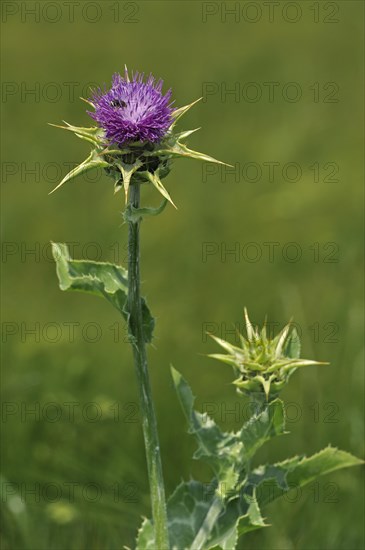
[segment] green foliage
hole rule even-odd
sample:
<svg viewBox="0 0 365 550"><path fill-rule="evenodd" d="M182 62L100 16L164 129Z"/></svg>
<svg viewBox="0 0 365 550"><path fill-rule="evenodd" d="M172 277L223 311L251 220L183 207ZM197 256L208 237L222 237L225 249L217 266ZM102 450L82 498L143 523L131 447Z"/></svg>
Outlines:
<svg viewBox="0 0 365 550"><path fill-rule="evenodd" d="M78 241L72 256L119 262L124 241L123 231L118 235L122 197L113 198L113 182L97 169L77 178L49 197L48 193L70 168L63 162L86 159L88 143L47 127L44 122L65 119L87 127L90 122L76 96L89 94L85 84L91 80L101 86L126 61L142 71L159 73L174 90L177 105L202 94L201 82L215 82L216 92L188 112L182 128L204 127L189 138L189 146L238 165L236 172L224 174L218 165L208 167L212 172L202 184L199 162L176 162L173 178L166 186L179 209L178 215L167 208L163 223L151 218L149 230L142 225L144 293L159 320L151 367L153 389L158 392L158 412L165 480L170 495L181 476L189 480L190 445L182 443L175 393L168 390L168 364L172 362L183 372L198 396L232 408L238 401L229 384L230 369L214 369L214 363L201 355L219 350L201 336L201 320L215 322L214 334L227 339L219 323L241 320L236 316L238 296L243 296L255 321L267 313L280 324L294 312L307 356L331 361L331 367L297 372L285 391L286 403L295 402L303 414L290 435L273 441L275 461L298 452L312 454L327 442L363 457L363 267L359 259L363 249L362 206L362 137L363 88L355 84L363 65L363 2L297 2L301 18L296 24L285 22L280 5L275 8L275 20L270 23L266 4L256 25L247 21L256 14L241 12L239 23L229 13L222 25L223 6L219 1L217 13L202 24L199 4L187 2L138 2L137 24L120 22L130 13L123 4L100 2L103 13L97 24L85 21L81 2L71 23L65 2L60 22L53 22L52 4L39 18L20 6L16 14L6 16L2 61L7 82L19 83L18 93L6 96L2 121L4 126L3 161L15 161L19 171L3 178L3 222L5 241L13 241L20 248L4 262L3 321L25 322L28 328L57 321L63 332L57 343L18 334L4 340L2 401L39 402L74 400L83 403L105 397L121 406L137 399L129 346L115 341L108 327L120 318L100 300L59 292L50 258L38 252L21 257L20 246L34 251L35 241L48 248L47 241ZM132 548L140 515L149 515L143 444L138 425L105 420L92 425L82 421L51 423L30 415L25 423L15 414L3 427L3 471L8 479L33 483L41 470L45 480L118 481L123 474L138 484L138 504L109 503L77 502L78 519L60 527L48 514L41 501L28 513L33 529L23 545L11 541L12 525L2 522L1 544L3 549L78 550L85 548L118 550L125 544ZM313 505L313 486L307 484L295 506L284 497L269 507L271 528L248 533L240 547L255 550L327 548L343 550L364 548L363 509L363 468L335 472L319 482L319 500ZM263 252L260 262L220 258L221 241L229 246L255 241ZM81 327L90 320L97 320L104 331L98 343L86 343L77 329L71 344L62 321L78 321ZM287 263L280 253L288 240L300 244L303 255L299 262ZM284 84L293 80L300 84L303 95L296 104L281 99ZM197 261L202 241L218 242L218 251L204 264ZM302 171L299 181L290 182L282 175L288 161L294 161ZM254 104L243 97L248 82L256 82L263 96ZM323 502L327 480L338 484L337 504ZM323 263L331 249L322 248L329 241L339 244L339 263ZM325 101L331 90L323 87L329 81L336 81L340 89L337 104ZM338 404L337 423L323 423L329 401ZM270 264L263 242L280 242ZM159 199L151 184L143 189L145 202ZM91 249L81 255L83 244L97 241L102 257ZM267 81L280 82L270 102ZM279 162L271 179L265 161ZM308 247L318 242L318 263L313 263L313 252ZM253 184L249 160L261 174ZM318 102L313 103L313 81L318 81ZM238 101L222 87L243 92ZM82 37L85 47L78 46L70 33ZM313 420L313 403L318 407L317 424ZM27 90L41 86L38 97ZM58 163L57 174L53 173L50 161ZM110 248L118 240L121 253ZM163 55L158 37L165 37ZM58 98L51 97L52 88L58 90ZM318 322L316 335L309 327ZM93 511L93 521L85 519ZM129 470L133 461L135 476Z"/></svg>
<svg viewBox="0 0 365 550"><path fill-rule="evenodd" d="M61 290L70 291L79 291L89 293L106 298L119 312L128 323L128 315L126 304L128 289L128 273L125 268L109 263L80 260L74 260L70 258L68 248L66 244L58 243L53 243L52 246L53 255L56 262L57 273ZM152 340L154 325L154 320L144 298L142 298L142 310L144 337L146 342L151 342Z"/></svg>
<svg viewBox="0 0 365 550"><path fill-rule="evenodd" d="M241 347L237 347L222 339L212 336L228 354L210 356L232 365L237 378L234 382L239 392L243 391L253 398L254 410L248 421L237 432L223 432L209 415L194 410L194 396L187 382L178 371L172 368L172 378L191 434L196 438L198 446L194 454L194 459L206 461L214 474L208 485L195 480L181 483L168 500L167 509L169 538L172 550L231 550L235 548L240 537L248 532L266 527L261 508L292 489L304 486L318 476L346 467L360 464L362 461L343 451L329 447L311 457L295 457L276 464L267 464L252 468L252 460L259 448L274 437L285 434L285 415L283 402L276 397L296 368L318 363L300 358L300 340L298 334L287 325L277 336L270 338L266 333L266 326L261 330L252 326L245 309L247 339L240 335ZM128 290L128 272L122 267L107 263L74 260L70 258L67 245L53 242L52 247L61 289L86 292L104 297L128 320L126 301ZM153 521L145 519L138 534L137 550L154 550L156 545ZM143 327L146 341L151 341L154 321L143 299ZM136 218L143 214L127 211L126 215ZM163 205L158 209L153 214L163 209Z"/></svg>
<svg viewBox="0 0 365 550"><path fill-rule="evenodd" d="M248 485L257 486L258 500L259 504L263 506L282 496L290 490L308 484L320 475L330 473L339 469L364 464L363 460L358 459L349 453L330 446L329 446L308 458L304 456L296 456L279 463L257 467L250 474L248 480Z"/></svg>
<svg viewBox="0 0 365 550"><path fill-rule="evenodd" d="M182 482L171 496L167 504L169 537L172 550L235 550L239 538L244 534L267 526L261 512L261 508L294 488L302 487L318 477L339 469L361 464L364 462L344 451L329 447L310 457L297 456L276 464L267 464L252 468L252 459L260 447L273 438L285 434L285 415L283 402L277 398L273 399L268 386L257 392L257 387L250 393L250 387L244 386L253 400L254 411L238 432L223 432L207 414L194 410L194 396L188 384L179 372L172 367L173 381L191 434L197 439L198 447L193 457L207 462L214 473L209 485L193 480ZM264 330L253 329L246 315L248 340L241 337L242 349L231 346L228 342L215 338L231 355L217 358L230 363L244 375L249 376L253 370L255 380L257 370L264 381L266 375L276 371L285 372L317 362L300 359L300 342L296 331L290 332L289 324L274 339L268 339ZM138 534L137 550L155 550L155 545L152 521L145 519ZM284 375L282 387L290 378Z"/></svg>
<svg viewBox="0 0 365 550"><path fill-rule="evenodd" d="M195 399L187 383L178 371L171 369L174 382L183 410L188 422L189 430L198 440L199 446L193 458L204 460L210 464L219 484L224 483L229 491L240 482L247 472L249 461L258 448L275 435L282 435L284 431L284 412L281 400L273 401L265 408L256 412L238 433L222 433L220 429L216 424L206 413L202 414L193 409Z"/></svg>

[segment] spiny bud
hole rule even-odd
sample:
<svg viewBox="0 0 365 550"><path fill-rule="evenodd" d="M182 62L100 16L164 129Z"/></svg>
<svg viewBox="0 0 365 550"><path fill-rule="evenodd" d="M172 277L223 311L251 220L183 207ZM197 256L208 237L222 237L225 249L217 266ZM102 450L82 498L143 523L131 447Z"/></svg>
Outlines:
<svg viewBox="0 0 365 550"><path fill-rule="evenodd" d="M244 313L246 325L247 339L239 333L241 347L237 347L224 340L212 335L211 336L228 354L210 354L211 357L232 365L237 378L233 382L242 393L249 394L263 394L267 401L274 400L288 381L290 377L297 368L312 365L329 364L301 358L300 353L301 348L298 334L295 328L291 328L289 322L278 335L271 339L267 336L266 325L260 330L252 325L245 308Z"/></svg>

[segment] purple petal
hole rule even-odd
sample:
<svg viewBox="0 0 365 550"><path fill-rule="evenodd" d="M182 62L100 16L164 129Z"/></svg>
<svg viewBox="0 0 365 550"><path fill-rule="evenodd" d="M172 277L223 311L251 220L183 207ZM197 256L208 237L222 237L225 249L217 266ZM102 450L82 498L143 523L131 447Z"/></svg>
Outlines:
<svg viewBox="0 0 365 550"><path fill-rule="evenodd" d="M163 138L172 122L171 89L163 96L162 91L163 80L156 81L151 74L144 83L144 75L137 72L133 74L132 80L128 83L127 72L124 78L119 73L113 74L111 90L107 91L97 90L90 100L95 105L95 112L87 112L105 131L106 136L109 141L120 145L133 141L143 141L156 142Z"/></svg>

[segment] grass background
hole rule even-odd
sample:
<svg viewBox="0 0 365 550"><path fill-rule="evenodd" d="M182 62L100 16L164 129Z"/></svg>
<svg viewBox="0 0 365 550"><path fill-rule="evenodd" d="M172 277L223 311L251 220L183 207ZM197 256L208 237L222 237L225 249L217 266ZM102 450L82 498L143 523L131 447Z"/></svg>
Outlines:
<svg viewBox="0 0 365 550"><path fill-rule="evenodd" d="M261 450L258 460L279 460L298 453L313 453L330 443L363 457L363 380L362 255L363 101L362 79L363 7L361 1L295 2L292 8L280 2L271 21L264 3L212 3L168 1L111 2L75 3L73 22L64 3L38 2L39 19L25 11L36 3L4 2L2 42L3 114L3 348L2 375L3 421L2 480L3 549L115 549L132 545L141 515L149 515L148 486L134 372L123 323L105 302L86 296L59 292L48 241L75 242L75 256L122 261L125 255L126 228L122 226L122 195L114 196L111 181L101 174L73 181L51 197L48 193L68 166L86 157L88 146L65 132L46 126L64 120L77 125L91 124L79 97L89 83L109 84L112 73L127 67L162 77L180 107L202 95L207 82L213 91L184 118L180 128L203 127L189 142L192 147L239 166L239 178L218 172L204 177L205 167L192 160L178 160L165 183L179 208L142 223L142 288L157 319L156 338L149 352L151 376L158 418L167 493L191 473L207 480L210 472L191 460L194 445L188 434L169 378L170 361L189 379L202 409L209 402L224 428L238 427L242 415L229 368L203 357L217 348L204 336L205 327L228 339L232 323L242 326L243 305L247 306L253 321L261 323L265 316L280 326L293 315L301 330L304 357L331 361L331 366L298 372L282 396L290 404L291 434ZM247 535L239 548L277 550L308 549L359 550L364 547L362 473L360 468L336 473L264 510L271 528ZM303 96L293 103L285 99L282 92L290 81L298 84ZM281 171L289 161L299 164L302 174L298 181L289 181ZM245 84L252 82L263 94L257 102L247 101ZM290 241L302 252L299 261L288 261ZM248 168L247 162L261 166L262 175L255 183ZM237 260L220 252L238 245L243 255ZM144 189L144 204L159 202L154 190ZM241 97L220 95L223 88L239 87ZM204 243L213 243L216 252L203 260ZM273 180L268 175L267 162L280 163ZM278 242L271 262L265 242ZM267 82L277 82L273 99L269 100ZM224 9L239 6L236 16L225 15ZM314 179L313 163L319 163L319 182ZM332 167L334 162L339 172L327 182ZM330 92L336 84L335 102L328 102ZM249 261L257 250L263 255L255 261ZM26 332L33 327L39 336Z"/></svg>

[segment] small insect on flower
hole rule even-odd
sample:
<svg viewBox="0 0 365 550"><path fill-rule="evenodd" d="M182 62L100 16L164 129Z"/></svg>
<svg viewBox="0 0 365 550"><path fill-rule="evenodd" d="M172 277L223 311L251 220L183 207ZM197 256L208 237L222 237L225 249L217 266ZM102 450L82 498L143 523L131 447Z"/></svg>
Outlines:
<svg viewBox="0 0 365 550"><path fill-rule="evenodd" d="M114 107L126 107L127 105L124 101L120 100L112 100L110 103L111 106Z"/></svg>
<svg viewBox="0 0 365 550"><path fill-rule="evenodd" d="M156 142L163 138L170 126L172 121L171 90L168 90L164 96L162 92L163 80L156 81L151 74L145 82L143 73L134 73L131 81L126 68L124 78L118 73L114 74L110 90L106 91L99 90L95 91L90 101L95 106L95 112L87 112L104 129L106 138L119 146L134 141L141 141Z"/></svg>

